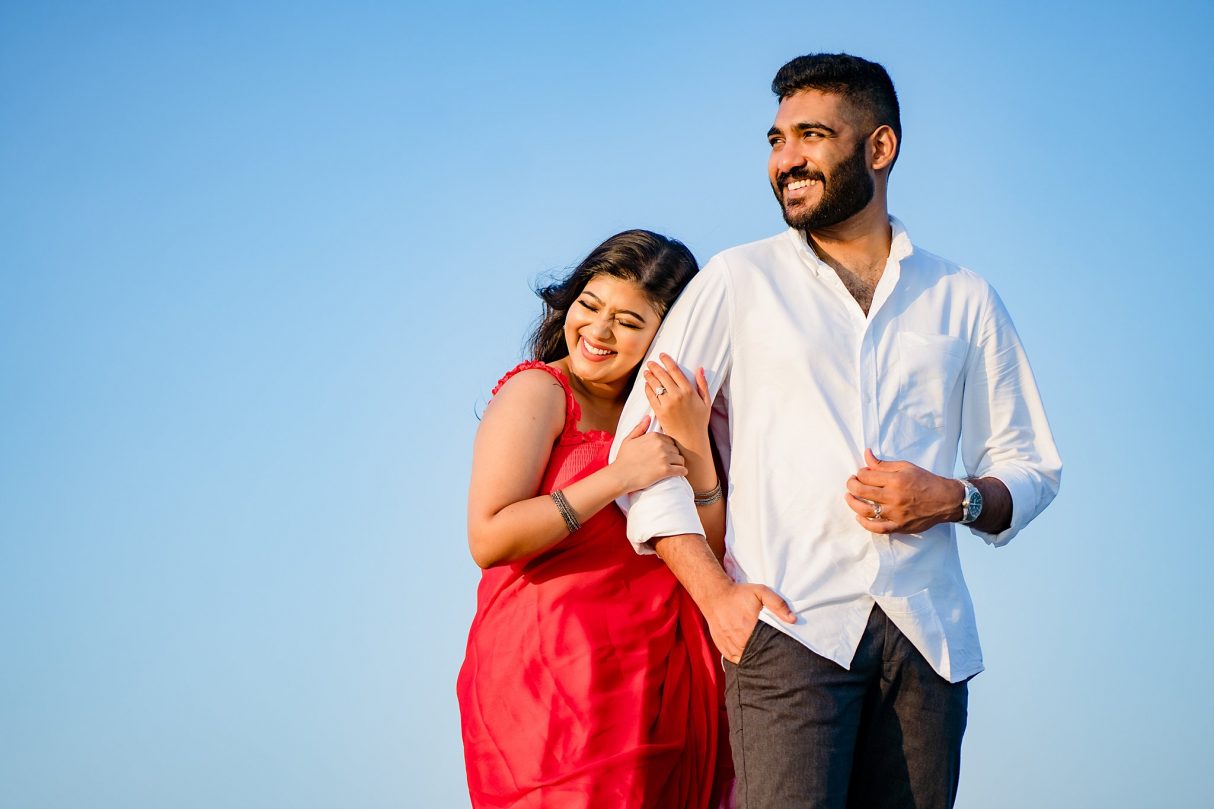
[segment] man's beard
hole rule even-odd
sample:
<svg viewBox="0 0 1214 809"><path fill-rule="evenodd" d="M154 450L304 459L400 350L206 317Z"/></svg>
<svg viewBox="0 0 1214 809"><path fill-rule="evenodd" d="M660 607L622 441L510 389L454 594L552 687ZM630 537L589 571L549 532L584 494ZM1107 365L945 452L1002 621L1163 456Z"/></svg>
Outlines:
<svg viewBox="0 0 1214 809"><path fill-rule="evenodd" d="M872 178L867 171L865 155L865 139L861 138L857 143L853 153L834 167L828 182L822 173L805 168L800 168L778 176L775 192L785 220L790 227L807 232L834 226L860 212L873 199L875 186ZM781 189L788 183L800 179L815 180L822 184L823 190L821 199L815 207L799 206L791 212L783 202Z"/></svg>

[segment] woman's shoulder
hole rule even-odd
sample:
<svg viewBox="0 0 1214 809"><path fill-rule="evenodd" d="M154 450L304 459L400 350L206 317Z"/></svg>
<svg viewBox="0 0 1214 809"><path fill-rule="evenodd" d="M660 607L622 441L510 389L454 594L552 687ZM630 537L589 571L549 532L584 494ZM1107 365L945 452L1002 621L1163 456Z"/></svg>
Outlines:
<svg viewBox="0 0 1214 809"><path fill-rule="evenodd" d="M572 395L567 383L559 369L538 361L523 362L502 377L494 388L490 408L499 416L509 413L532 418L538 417L558 429L568 421L571 410Z"/></svg>
<svg viewBox="0 0 1214 809"><path fill-rule="evenodd" d="M492 395L496 397L509 385L512 390L542 391L554 388L562 393L568 388L568 384L560 370L541 361L523 361L500 378L492 390Z"/></svg>

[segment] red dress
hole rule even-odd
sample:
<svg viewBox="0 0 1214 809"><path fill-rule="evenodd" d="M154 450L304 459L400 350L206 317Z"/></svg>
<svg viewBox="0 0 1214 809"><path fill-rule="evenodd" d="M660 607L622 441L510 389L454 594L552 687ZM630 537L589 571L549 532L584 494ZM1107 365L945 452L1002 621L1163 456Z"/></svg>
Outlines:
<svg viewBox="0 0 1214 809"><path fill-rule="evenodd" d="M696 606L664 564L656 556L636 554L625 537L625 517L613 503L583 522L582 528L536 558L484 571L477 593L477 608L457 686L468 780L474 808L561 809L705 809L718 806L732 778L718 678L720 663ZM494 395L512 375L532 367L547 371L560 382L566 394L566 420L542 479L541 494L567 486L607 465L612 436L604 431L578 432L580 409L560 371L536 361L518 365L497 384Z"/></svg>

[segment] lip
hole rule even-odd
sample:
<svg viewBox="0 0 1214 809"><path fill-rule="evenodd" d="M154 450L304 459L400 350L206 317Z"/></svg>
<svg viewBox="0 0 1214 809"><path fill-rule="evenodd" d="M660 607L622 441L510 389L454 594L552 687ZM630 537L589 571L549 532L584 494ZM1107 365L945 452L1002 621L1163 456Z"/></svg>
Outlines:
<svg viewBox="0 0 1214 809"><path fill-rule="evenodd" d="M606 347L591 343L584 338L579 336L578 345L580 355L589 361L597 363L612 360L617 354L617 352ZM604 355L593 354L586 349L587 345L592 345L595 349L611 351L611 353Z"/></svg>

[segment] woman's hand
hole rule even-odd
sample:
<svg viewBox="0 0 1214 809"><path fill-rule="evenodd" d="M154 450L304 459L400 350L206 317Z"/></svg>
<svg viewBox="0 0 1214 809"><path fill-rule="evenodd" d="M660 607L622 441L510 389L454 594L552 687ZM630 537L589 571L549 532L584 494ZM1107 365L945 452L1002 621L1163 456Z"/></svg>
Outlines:
<svg viewBox="0 0 1214 809"><path fill-rule="evenodd" d="M671 437L660 433L646 433L652 419L646 415L622 442L615 459L609 467L617 476L622 494L646 488L659 480L675 476L686 476L687 470L683 458Z"/></svg>
<svg viewBox="0 0 1214 809"><path fill-rule="evenodd" d="M708 427L712 404L703 368L697 370L694 387L687 379L675 361L663 352L660 356L661 364L650 361L644 371L647 398L665 433L673 438L683 448L705 448L708 443Z"/></svg>
<svg viewBox="0 0 1214 809"><path fill-rule="evenodd" d="M712 406L712 398L703 367L697 370L694 385L689 382L676 362L668 354L660 353L661 364L649 361L644 371L647 398L663 430L675 440L687 468L687 479L697 496L703 497L715 491L720 482L708 430ZM725 501L720 498L697 505L696 511L700 518L708 545L719 562L725 554Z"/></svg>

